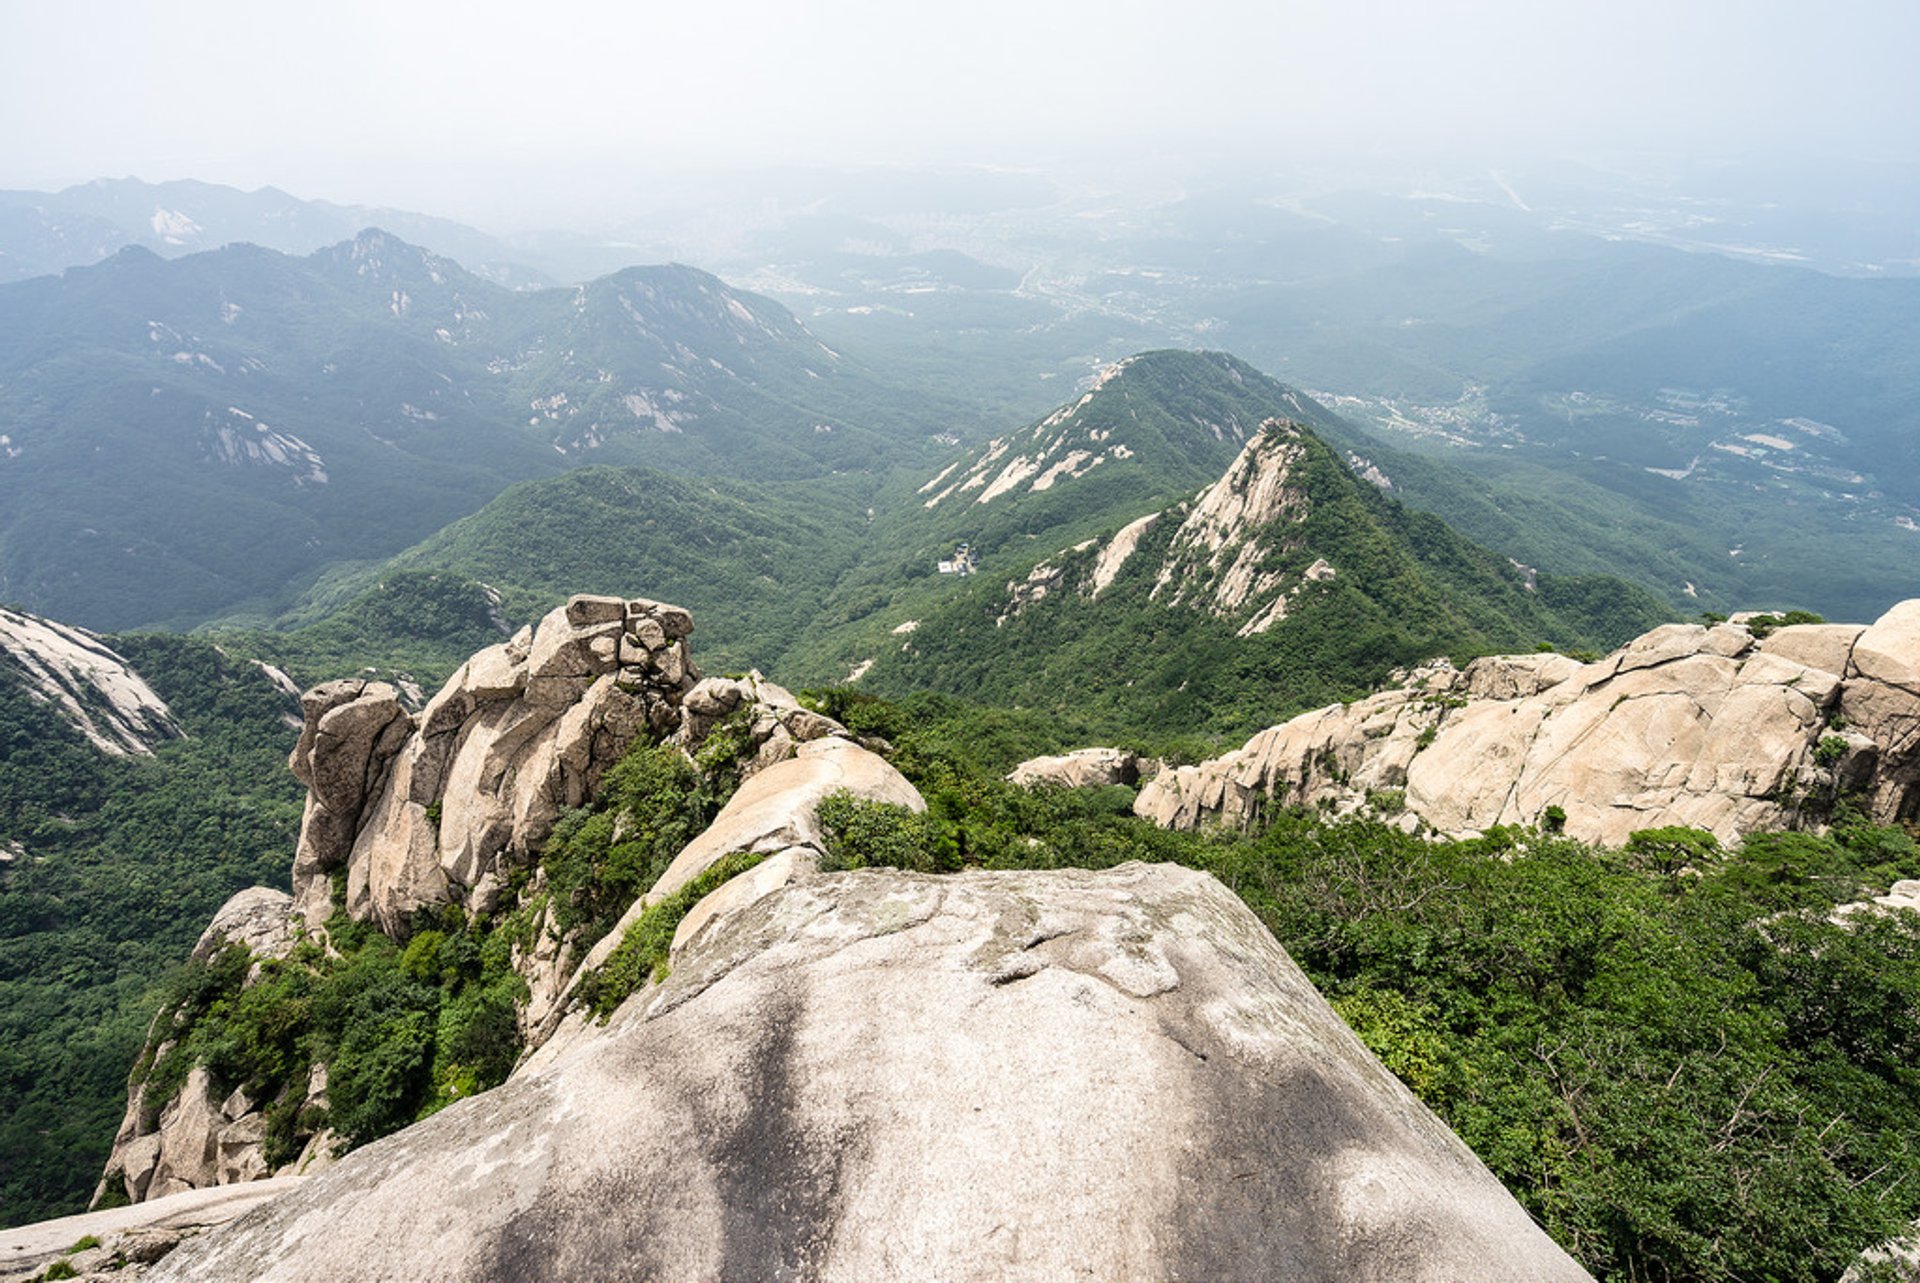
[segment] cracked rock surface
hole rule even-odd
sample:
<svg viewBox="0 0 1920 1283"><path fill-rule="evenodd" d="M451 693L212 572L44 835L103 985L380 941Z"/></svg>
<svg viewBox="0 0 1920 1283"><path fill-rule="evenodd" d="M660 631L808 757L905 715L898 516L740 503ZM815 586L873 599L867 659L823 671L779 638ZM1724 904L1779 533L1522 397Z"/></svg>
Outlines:
<svg viewBox="0 0 1920 1283"><path fill-rule="evenodd" d="M1859 791L1879 823L1920 817L1920 600L1899 604L1872 625L1797 625L1756 638L1743 623L1663 625L1591 664L1550 653L1482 658L1460 671L1441 661L1412 673L1399 688L1306 713L1257 734L1244 747L1210 762L1163 772L1142 790L1135 812L1167 827L1252 823L1264 807L1302 805L1346 813L1391 794L1403 820L1455 835L1542 821L1551 806L1565 811L1565 833L1582 840L1617 846L1639 829L1676 824L1704 828L1728 843L1755 829L1787 828L1818 818L1818 803L1843 791Z"/></svg>
<svg viewBox="0 0 1920 1283"><path fill-rule="evenodd" d="M549 1064L353 1154L242 1220L179 1248L149 1276L156 1280L652 1278L1106 1278L1583 1279L1587 1275L1544 1236L1471 1153L1361 1046L1249 911L1213 878L1180 868L1131 864L1110 871L978 872L941 878L872 869L796 881L715 922L677 960L669 978L632 996L605 1027Z"/></svg>

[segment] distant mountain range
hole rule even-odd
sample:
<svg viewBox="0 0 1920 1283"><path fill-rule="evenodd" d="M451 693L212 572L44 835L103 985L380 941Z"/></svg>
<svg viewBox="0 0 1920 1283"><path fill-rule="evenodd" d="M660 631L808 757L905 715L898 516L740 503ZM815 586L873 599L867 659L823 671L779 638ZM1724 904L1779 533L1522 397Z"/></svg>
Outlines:
<svg viewBox="0 0 1920 1283"><path fill-rule="evenodd" d="M966 407L894 384L817 340L782 307L687 267L634 268L576 288L515 293L386 233L370 230L301 259L244 244L170 261L131 247L96 266L0 287L0 598L93 627L190 623L252 604L270 608L331 562L385 557L484 503L511 482L592 461L637 462L750 477L810 476L932 456L933 438L969 426Z"/></svg>
<svg viewBox="0 0 1920 1283"><path fill-rule="evenodd" d="M229 186L188 180L155 183L125 178L97 180L55 192L0 191L0 283L59 273L67 268L94 264L132 245L175 258L242 242L299 256L352 237L363 228L377 226L467 264L476 274L500 284L525 288L553 283L536 271L516 264L513 250L501 241L455 221L399 210L302 199L268 186L249 193Z"/></svg>
<svg viewBox="0 0 1920 1283"><path fill-rule="evenodd" d="M327 575L281 623L293 630L241 642L315 678L359 637L434 673L501 630L486 619L489 595L509 628L578 591L642 594L688 606L702 620L701 653L710 662L819 685L847 681L886 692L937 689L991 703L1065 708L1121 733L1172 727L1240 731L1281 714L1364 690L1399 663L1540 645L1601 649L1669 616L1666 605L1618 578L1549 576L1468 542L1435 517L1399 506L1374 463L1317 435L1364 436L1311 399L1224 353L1155 351L1113 365L1089 390L1033 424L965 450L947 466L902 470L880 487L857 476L791 481L698 480L649 469L596 467L524 483L386 563Z"/></svg>

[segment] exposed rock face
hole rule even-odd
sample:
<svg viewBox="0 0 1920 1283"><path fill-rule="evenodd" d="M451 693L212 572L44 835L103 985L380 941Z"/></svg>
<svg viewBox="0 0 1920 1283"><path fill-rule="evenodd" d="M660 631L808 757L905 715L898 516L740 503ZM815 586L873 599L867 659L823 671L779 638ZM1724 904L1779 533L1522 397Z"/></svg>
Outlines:
<svg viewBox="0 0 1920 1283"><path fill-rule="evenodd" d="M205 1068L195 1067L176 1096L151 1118L144 1082L130 1089L128 1106L94 1198L96 1202L116 1183L134 1203L169 1196L193 1189L253 1181L271 1175L261 1146L266 1136L265 1102L251 1101L241 1090L224 1095L216 1090ZM241 944L258 962L287 956L296 941L289 895L269 888L251 888L237 893L217 912L195 946L192 957L205 960L227 944ZM163 1011L156 1020L168 1020L172 1013Z"/></svg>
<svg viewBox="0 0 1920 1283"><path fill-rule="evenodd" d="M89 631L0 607L0 659L16 668L30 696L47 704L97 748L110 755L149 754L154 743L184 736L169 707L124 658Z"/></svg>
<svg viewBox="0 0 1920 1283"><path fill-rule="evenodd" d="M647 908L680 890L717 862L734 852L771 853L772 858L703 898L682 922L676 945L698 933L707 923L791 882L813 876L826 843L816 811L821 799L843 790L864 801L890 803L921 812L927 808L918 790L885 759L850 741L835 737L804 743L794 757L765 768L744 783L703 833L688 844L651 888L569 973L563 969L572 959L564 950L553 965L534 976L527 1025L529 1045L537 1048L555 1034L567 1012L566 997L583 976L602 966ZM582 1017L575 1016L572 1032L578 1034Z"/></svg>
<svg viewBox="0 0 1920 1283"><path fill-rule="evenodd" d="M671 741L692 755L722 723L736 717L752 747L740 765L742 778L793 756L797 745L830 736L845 736L848 732L837 721L802 707L790 692L753 671L743 678L706 678L688 690L680 706L681 724Z"/></svg>
<svg viewBox="0 0 1920 1283"><path fill-rule="evenodd" d="M1546 1238L1464 1146L1362 1047L1248 910L1209 876L1134 864L1113 870L926 877L881 871L829 875L783 887L708 927L663 984L634 995L603 1030L556 1061L358 1152L245 1218L176 1249L149 1277L161 1281L462 1278L1129 1278L1582 1279L1587 1276Z"/></svg>
<svg viewBox="0 0 1920 1283"><path fill-rule="evenodd" d="M101 1275L116 1280L134 1280L186 1238L232 1219L294 1186L293 1178L252 1182L245 1186L190 1191L126 1207L97 1211L0 1230L0 1280L11 1283L39 1277L50 1264L65 1259L80 1279ZM87 1236L99 1240L99 1246L75 1252L73 1246Z"/></svg>
<svg viewBox="0 0 1920 1283"><path fill-rule="evenodd" d="M1758 828L1790 827L1802 818L1804 801L1844 788L1864 790L1877 820L1913 818L1920 809L1920 601L1899 605L1871 627L1815 625L1782 628L1758 642L1744 625L1665 625L1594 664L1550 654L1489 657L1458 671L1440 663L1413 673L1403 685L1345 706L1328 706L1267 730L1219 760L1163 773L1141 792L1135 811L1167 827L1250 823L1264 806L1308 805L1351 811L1382 792L1403 793L1406 814L1443 833L1473 832L1498 824L1536 824L1553 805L1566 811L1565 832L1584 840L1618 845L1636 829L1674 824L1706 828L1727 842Z"/></svg>
<svg viewBox="0 0 1920 1283"><path fill-rule="evenodd" d="M1042 756L1022 762L1007 775L1008 782L1027 788L1048 784L1071 788L1111 785L1135 785L1146 775L1151 775L1158 763L1143 764L1136 754L1122 749L1097 747L1078 750L1061 756Z"/></svg>
<svg viewBox="0 0 1920 1283"><path fill-rule="evenodd" d="M418 715L408 716L391 687L381 683L329 683L302 698L307 722L291 766L311 790L294 869L296 904L310 925L319 927L332 912L332 874L344 869L348 913L398 935L417 910L451 901L486 910L495 904L507 866L531 859L562 809L580 805L642 729L664 734L677 726L680 700L699 678L685 647L693 622L685 610L650 601L580 596L547 615L536 628L472 657Z"/></svg>

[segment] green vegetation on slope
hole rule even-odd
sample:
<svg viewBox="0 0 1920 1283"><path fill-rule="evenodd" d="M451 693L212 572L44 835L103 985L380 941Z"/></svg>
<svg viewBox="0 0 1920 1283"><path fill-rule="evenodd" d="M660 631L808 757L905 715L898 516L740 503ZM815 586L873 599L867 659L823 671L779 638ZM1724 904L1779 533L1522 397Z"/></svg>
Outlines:
<svg viewBox="0 0 1920 1283"><path fill-rule="evenodd" d="M1365 694L1398 668L1444 655L1456 658L1537 647L1606 649L1659 622L1668 614L1658 601L1618 580L1540 577L1534 589L1508 561L1467 542L1430 514L1411 511L1354 478L1326 445L1302 430L1302 456L1292 466L1287 484L1305 496L1305 520L1276 529L1242 532L1271 545L1254 570L1300 586L1283 619L1251 637L1237 635L1250 611L1225 614L1157 598L1159 568L1166 562L1181 515L1176 509L1151 526L1110 587L1094 598L1081 591L1100 548L1046 558L1062 575L1047 595L1013 610L1006 580L1024 580L1024 571L972 577L901 641L868 641L875 662L864 682L883 692L941 690L982 702L1007 702L1047 712L1077 711L1107 734L1244 734L1312 706ZM1302 576L1320 558L1337 568L1334 578L1315 581Z"/></svg>
<svg viewBox="0 0 1920 1283"><path fill-rule="evenodd" d="M930 804L928 818L847 800L823 814L842 864L885 863L924 868L977 867L1107 867L1127 860L1172 861L1212 872L1246 900L1378 1056L1454 1128L1559 1241L1602 1280L1833 1279L1862 1248L1901 1232L1920 1210L1920 915L1880 915L1836 926L1832 907L1920 873L1920 849L1908 833L1841 820L1830 834L1760 834L1727 851L1696 830L1663 831L1608 852L1531 830L1503 829L1467 842L1413 838L1376 816L1331 823L1303 813L1282 814L1260 835L1164 832L1132 817L1130 788L1021 791L999 778L1012 753L982 753L974 709L922 695L893 703L828 692L823 706L863 731L887 736Z"/></svg>
<svg viewBox="0 0 1920 1283"><path fill-rule="evenodd" d="M23 844L25 855L0 867L0 1222L19 1223L79 1211L104 1161L124 1106L125 1079L156 1003L155 985L188 950L211 915L231 894L250 885L284 885L300 812L300 790L284 767L295 732L284 722L294 704L258 670L197 640L148 634L111 640L174 709L191 738L161 744L152 758L105 758L0 671L0 838Z"/></svg>
<svg viewBox="0 0 1920 1283"><path fill-rule="evenodd" d="M486 502L512 481L554 474L582 460L761 478L819 477L929 459L933 434L978 427L966 405L897 384L819 343L782 307L689 267L632 268L575 289L513 292L376 230L300 259L245 245L167 262L137 248L65 275L0 286L0 411L12 444L0 481L0 594L47 614L95 627L190 626L220 613L270 614L330 563L385 558Z"/></svg>
<svg viewBox="0 0 1920 1283"><path fill-rule="evenodd" d="M285 622L296 626L285 632L249 634L241 644L282 658L300 676L337 675L376 655L383 664L445 674L480 646L502 639L496 619L513 628L537 618L576 592L649 597L688 607L696 616L698 660L712 671L774 665L866 547L870 479L840 475L789 485L681 477L645 468L591 467L509 488L490 504L376 568L344 571L323 581Z"/></svg>

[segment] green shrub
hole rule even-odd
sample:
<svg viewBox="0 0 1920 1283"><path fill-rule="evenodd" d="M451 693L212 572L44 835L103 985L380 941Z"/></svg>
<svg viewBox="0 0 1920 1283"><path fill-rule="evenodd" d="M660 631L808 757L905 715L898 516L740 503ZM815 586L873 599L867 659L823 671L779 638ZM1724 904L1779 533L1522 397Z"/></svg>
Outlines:
<svg viewBox="0 0 1920 1283"><path fill-rule="evenodd" d="M939 829L934 819L902 805L864 800L843 789L827 796L818 805L816 813L825 835L825 850L820 867L827 871L875 867L890 867L923 872L951 871L961 866L955 849L941 842Z"/></svg>
<svg viewBox="0 0 1920 1283"><path fill-rule="evenodd" d="M584 950L594 945L640 895L654 884L680 850L710 822L725 797L702 787L703 778L677 749L643 742L635 745L606 775L596 808L567 813L554 828L540 859L552 898L554 925L563 933L575 933L576 946Z"/></svg>
<svg viewBox="0 0 1920 1283"><path fill-rule="evenodd" d="M577 993L581 1001L603 1020L646 983L666 978L672 937L683 919L699 900L738 874L745 872L767 858L762 854L739 852L722 858L674 893L647 909L627 930L621 941L599 969L583 977Z"/></svg>

